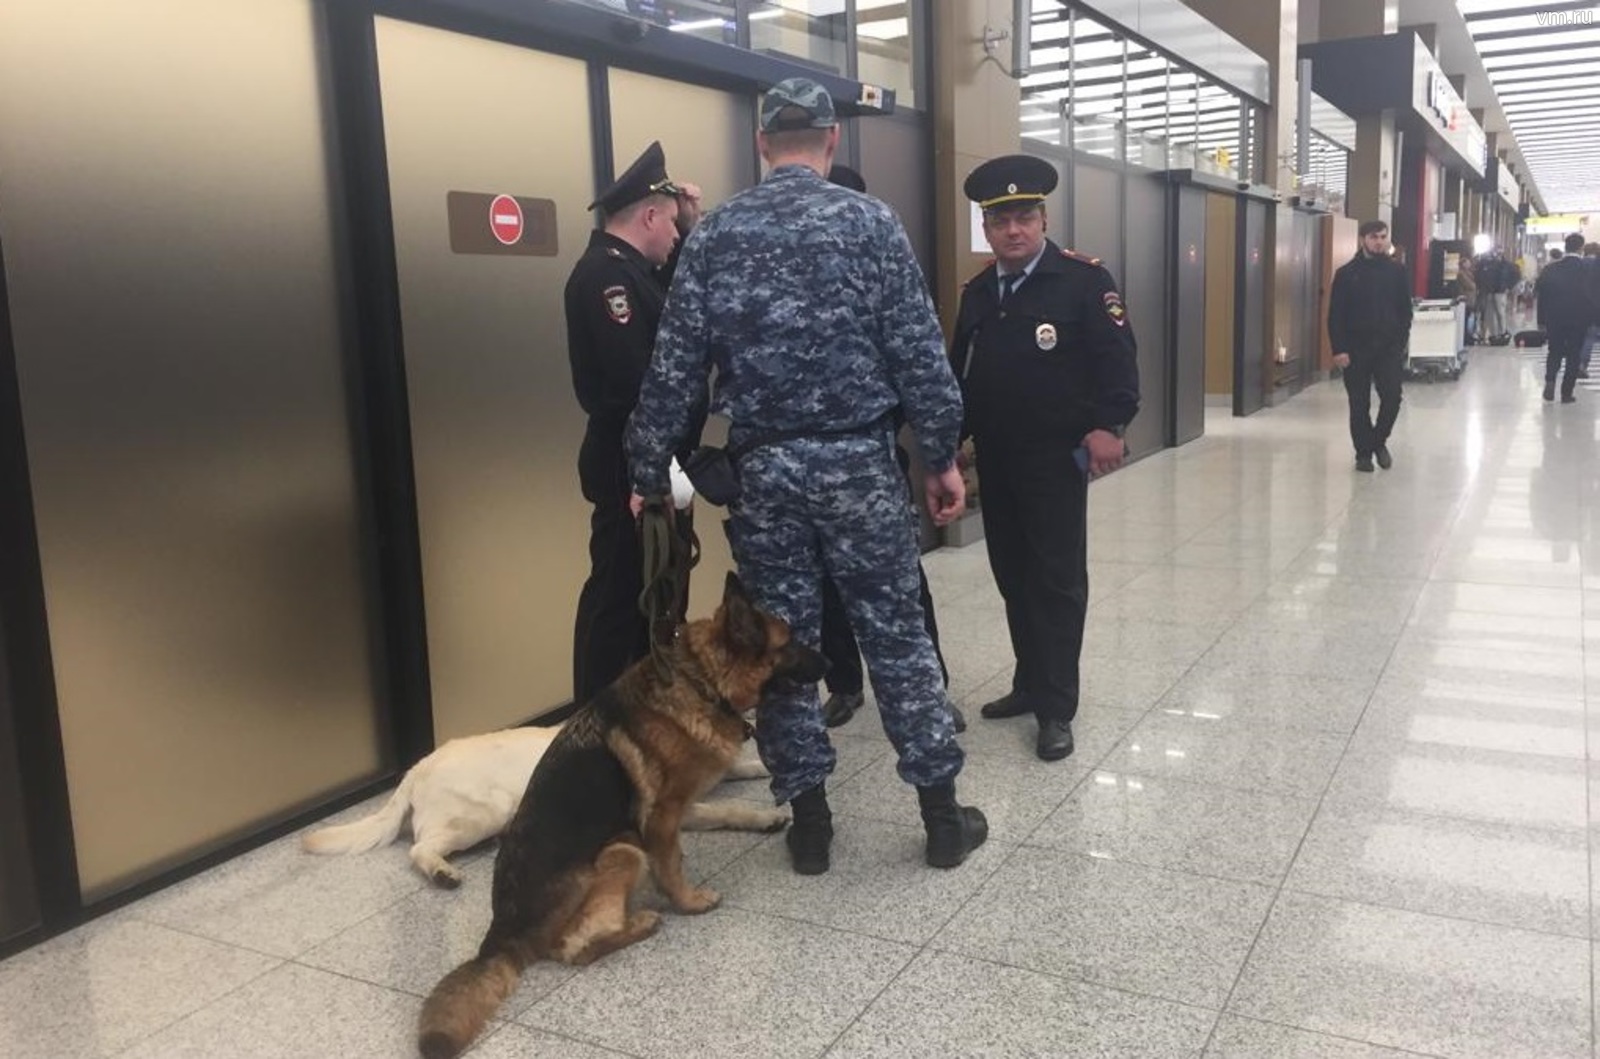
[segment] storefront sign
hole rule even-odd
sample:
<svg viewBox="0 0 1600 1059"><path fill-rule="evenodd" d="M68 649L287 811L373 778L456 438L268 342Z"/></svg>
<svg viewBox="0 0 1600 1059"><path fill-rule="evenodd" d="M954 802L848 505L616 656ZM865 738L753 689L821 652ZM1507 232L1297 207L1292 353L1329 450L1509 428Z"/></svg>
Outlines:
<svg viewBox="0 0 1600 1059"><path fill-rule="evenodd" d="M1510 207L1515 208L1520 205L1520 193L1516 179L1511 173L1505 163L1501 160L1497 169L1497 193Z"/></svg>
<svg viewBox="0 0 1600 1059"><path fill-rule="evenodd" d="M1413 99L1413 108L1436 129L1450 148L1464 160L1474 173L1482 176L1486 167L1487 143L1485 133L1467 109L1461 97L1420 39L1413 38L1416 76Z"/></svg>
<svg viewBox="0 0 1600 1059"><path fill-rule="evenodd" d="M1439 118L1447 129L1455 129L1457 120L1457 112L1462 104L1453 87L1441 72L1435 70L1428 73L1428 106Z"/></svg>
<svg viewBox="0 0 1600 1059"><path fill-rule="evenodd" d="M1590 215L1562 214L1534 217L1529 217L1526 223L1526 232L1531 235L1565 235L1586 230L1590 220Z"/></svg>

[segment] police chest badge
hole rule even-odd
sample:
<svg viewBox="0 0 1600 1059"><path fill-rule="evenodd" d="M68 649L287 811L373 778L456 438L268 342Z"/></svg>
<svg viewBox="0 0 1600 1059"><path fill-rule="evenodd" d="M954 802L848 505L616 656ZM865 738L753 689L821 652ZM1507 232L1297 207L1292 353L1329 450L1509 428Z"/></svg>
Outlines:
<svg viewBox="0 0 1600 1059"><path fill-rule="evenodd" d="M633 312L626 286L619 285L606 288L603 292L603 296L608 314L613 321L621 325L625 325L630 322Z"/></svg>
<svg viewBox="0 0 1600 1059"><path fill-rule="evenodd" d="M1109 291L1102 295L1106 313L1114 325L1121 327L1127 327L1127 314L1119 294L1115 291Z"/></svg>
<svg viewBox="0 0 1600 1059"><path fill-rule="evenodd" d="M1035 335L1037 348L1047 352L1052 350L1056 347L1058 339L1056 328L1051 323L1042 323L1037 326Z"/></svg>

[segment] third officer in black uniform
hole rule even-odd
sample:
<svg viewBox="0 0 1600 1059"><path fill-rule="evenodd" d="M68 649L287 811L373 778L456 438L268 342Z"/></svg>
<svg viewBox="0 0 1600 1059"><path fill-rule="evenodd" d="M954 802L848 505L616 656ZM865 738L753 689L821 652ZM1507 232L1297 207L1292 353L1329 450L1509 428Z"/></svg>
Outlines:
<svg viewBox="0 0 1600 1059"><path fill-rule="evenodd" d="M1044 199L1058 181L1054 167L1039 159L1017 154L994 159L975 168L964 183L965 194L982 207L984 233L997 259L965 285L951 353L966 404L965 433L975 440L985 534L992 570L1005 604L1016 666L1010 693L981 707L988 719L1034 714L1038 721L1037 756L1048 761L1067 757L1073 750L1071 724L1079 703L1079 664L1088 594L1086 502L1089 479L1118 468L1124 457L1123 431L1139 409L1136 347L1127 311L1110 273L1095 259L1061 249L1048 238Z"/></svg>
<svg viewBox="0 0 1600 1059"><path fill-rule="evenodd" d="M825 680L829 696L823 708L825 726L832 728L848 723L864 703L864 675L859 647L852 630L844 603L831 578L823 578L820 648L830 664ZM926 628L939 662L945 688L949 687L949 674L940 647L936 616L926 573L919 561L919 592ZM842 164L834 164L827 175L830 182L864 194L868 191L864 179L857 170ZM910 457L904 446L896 443L896 456L910 487ZM966 730L966 722L960 708L950 703L957 733Z"/></svg>
<svg viewBox="0 0 1600 1059"><path fill-rule="evenodd" d="M590 541L591 572L580 594L574 639L574 701L582 705L649 650L649 625L639 609L643 561L636 523L629 509L630 481L622 438L653 349L679 241L699 219L699 191L694 185L674 183L667 175L662 146L656 141L589 208L601 211L604 227L592 233L587 249L574 268L565 289L568 348L575 393L589 420L579 456L579 479L584 498L593 505ZM696 424L689 446L699 437Z"/></svg>

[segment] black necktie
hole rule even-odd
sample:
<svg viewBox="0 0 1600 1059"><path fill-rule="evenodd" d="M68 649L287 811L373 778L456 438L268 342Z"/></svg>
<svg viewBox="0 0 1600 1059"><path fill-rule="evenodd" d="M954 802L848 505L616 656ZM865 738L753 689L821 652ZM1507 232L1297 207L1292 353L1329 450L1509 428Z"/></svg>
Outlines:
<svg viewBox="0 0 1600 1059"><path fill-rule="evenodd" d="M1023 278L1025 273L1018 272L1004 275L1000 278L1001 286L999 304L1003 304L1012 293Z"/></svg>

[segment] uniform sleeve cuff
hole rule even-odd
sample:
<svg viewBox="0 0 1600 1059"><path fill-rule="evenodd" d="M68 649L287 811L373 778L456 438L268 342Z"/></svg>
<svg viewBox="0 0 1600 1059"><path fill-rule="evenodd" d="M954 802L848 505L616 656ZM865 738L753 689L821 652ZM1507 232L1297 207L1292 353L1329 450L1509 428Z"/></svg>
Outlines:
<svg viewBox="0 0 1600 1059"><path fill-rule="evenodd" d="M633 487L634 492L643 497L657 497L670 495L671 489L670 477L665 474L636 478Z"/></svg>

